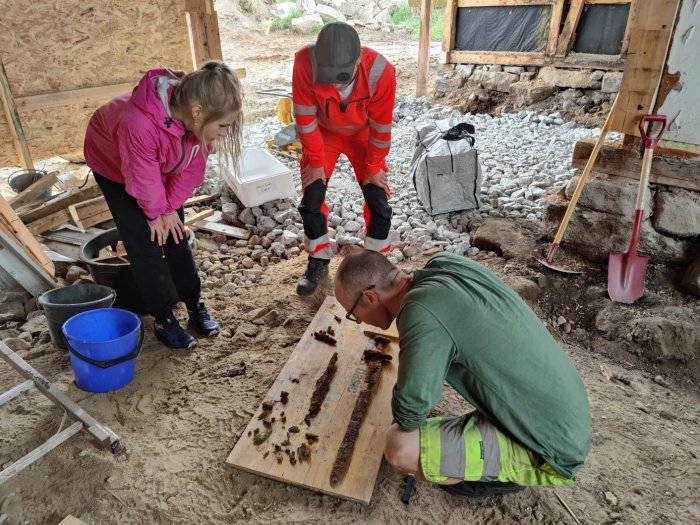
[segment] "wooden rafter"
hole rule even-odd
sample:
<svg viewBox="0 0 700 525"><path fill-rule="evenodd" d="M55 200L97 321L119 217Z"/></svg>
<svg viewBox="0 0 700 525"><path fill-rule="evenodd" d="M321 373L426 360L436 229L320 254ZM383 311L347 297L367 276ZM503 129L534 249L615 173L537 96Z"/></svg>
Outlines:
<svg viewBox="0 0 700 525"><path fill-rule="evenodd" d="M555 54L556 51L564 5L564 0L557 0L552 7L549 32L547 43L546 54L550 56Z"/></svg>
<svg viewBox="0 0 700 525"><path fill-rule="evenodd" d="M34 169L33 163L17 109L15 101L12 94L2 60L0 58L0 93L6 118L21 165L24 169Z"/></svg>
<svg viewBox="0 0 700 525"><path fill-rule="evenodd" d="M570 50L573 45L576 30L585 2L584 0L571 0L568 14L561 34L559 38L556 51L556 55L561 56L565 56Z"/></svg>

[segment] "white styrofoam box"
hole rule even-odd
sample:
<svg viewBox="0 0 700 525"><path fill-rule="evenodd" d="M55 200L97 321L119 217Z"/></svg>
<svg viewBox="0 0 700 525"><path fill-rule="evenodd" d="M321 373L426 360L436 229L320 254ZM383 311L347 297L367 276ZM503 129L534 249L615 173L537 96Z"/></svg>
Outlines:
<svg viewBox="0 0 700 525"><path fill-rule="evenodd" d="M226 169L223 174L223 178L241 201L244 206L249 207L257 206L272 200L294 197L294 186L291 171L264 148L255 148L242 151L239 170Z"/></svg>

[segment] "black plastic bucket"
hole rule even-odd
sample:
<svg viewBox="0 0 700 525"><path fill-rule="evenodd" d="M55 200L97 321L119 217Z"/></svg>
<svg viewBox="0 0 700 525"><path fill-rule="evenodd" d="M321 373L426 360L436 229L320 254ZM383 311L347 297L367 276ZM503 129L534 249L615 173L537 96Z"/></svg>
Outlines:
<svg viewBox="0 0 700 525"><path fill-rule="evenodd" d="M69 349L62 331L63 324L73 316L86 311L111 307L115 301L116 291L110 287L97 284L81 284L47 291L38 297L38 304L43 310L47 319L51 338L54 346L65 350Z"/></svg>
<svg viewBox="0 0 700 525"><path fill-rule="evenodd" d="M38 181L48 174L45 171L29 169L31 170L21 170L13 172L8 178L8 185L18 194L25 190L32 184ZM49 188L41 194L36 196L34 200L48 200L52 194L52 188Z"/></svg>
<svg viewBox="0 0 700 525"><path fill-rule="evenodd" d="M101 249L109 247L114 251L121 238L118 229L114 228L98 234L83 244L81 248L80 258L87 266L95 282L113 288L117 295L114 307L128 310L137 314L143 314L147 313L146 305L139 291L135 281L130 263L109 264L90 261L97 258ZM169 285L169 290L173 305L177 303L179 299L166 265L167 276L166 281ZM188 242L193 250L194 234L191 230Z"/></svg>

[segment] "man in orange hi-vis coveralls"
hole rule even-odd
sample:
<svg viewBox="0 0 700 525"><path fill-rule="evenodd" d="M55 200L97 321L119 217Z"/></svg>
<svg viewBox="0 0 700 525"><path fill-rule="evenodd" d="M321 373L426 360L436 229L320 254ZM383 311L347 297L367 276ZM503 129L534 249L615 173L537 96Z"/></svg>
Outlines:
<svg viewBox="0 0 700 525"><path fill-rule="evenodd" d="M299 209L304 224L304 246L309 258L306 271L297 281L297 294L310 296L316 289L319 282L328 272L328 266L332 253L327 224L328 210L325 200L327 185L341 152L348 157L364 196L365 248L383 253L390 250L389 234L392 211L388 201L389 194L387 156L390 150L392 118L395 96L395 69L380 53L361 45L357 32L348 24L338 22L325 25L315 42L304 47L295 54L292 89L293 109L298 135L302 144L301 173L303 195Z"/></svg>

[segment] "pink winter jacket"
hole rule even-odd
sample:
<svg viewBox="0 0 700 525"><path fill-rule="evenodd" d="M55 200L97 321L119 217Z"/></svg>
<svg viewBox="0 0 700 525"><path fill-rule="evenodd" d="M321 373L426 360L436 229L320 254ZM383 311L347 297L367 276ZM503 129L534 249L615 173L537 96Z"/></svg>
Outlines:
<svg viewBox="0 0 700 525"><path fill-rule="evenodd" d="M127 193L135 198L150 222L156 219L161 215L172 213L181 207L204 178L206 161L201 149L201 144L191 132L187 131L181 122L171 118L169 112L168 101L176 80L164 69L148 71L131 94L118 97L97 109L88 124L84 145L85 160L93 171L117 183L124 184Z"/></svg>

